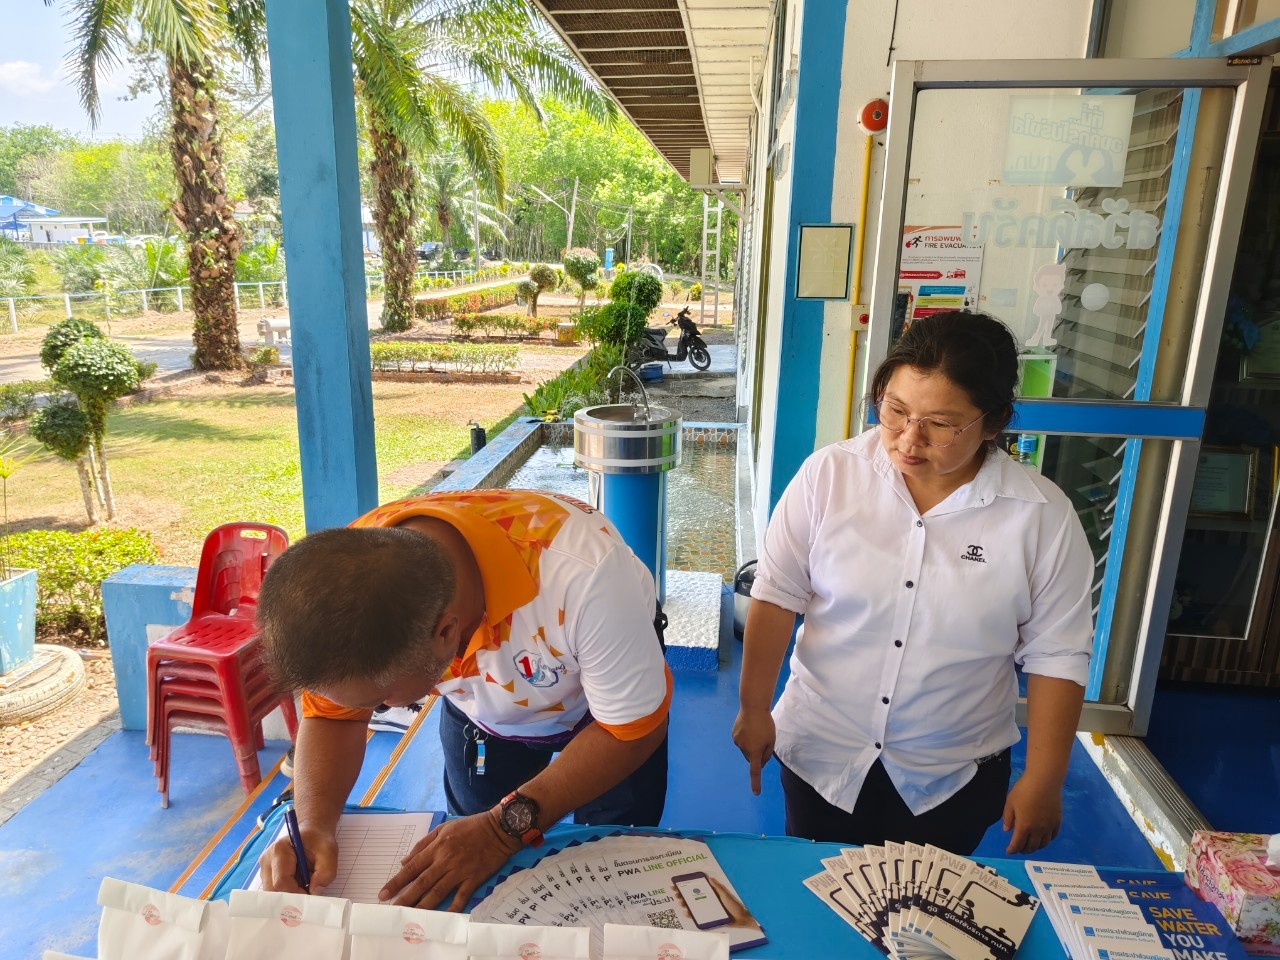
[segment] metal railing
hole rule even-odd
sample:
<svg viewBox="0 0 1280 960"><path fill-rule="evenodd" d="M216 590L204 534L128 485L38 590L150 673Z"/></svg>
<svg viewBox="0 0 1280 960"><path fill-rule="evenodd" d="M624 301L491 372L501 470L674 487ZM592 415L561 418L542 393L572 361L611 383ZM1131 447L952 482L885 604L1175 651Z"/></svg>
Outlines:
<svg viewBox="0 0 1280 960"><path fill-rule="evenodd" d="M52 295L11 297L0 298L7 310L10 331L17 334L19 311L59 308L69 319L76 310L95 312L109 322L116 316L134 316L154 309L163 312L184 312L190 292L188 285L171 287L123 290L110 290ZM415 286L419 292L444 291L473 283L510 279L512 283L524 275L517 270L503 275L501 268L493 267L480 270L422 271L415 273ZM288 308L287 281L237 282L234 286L236 309ZM382 272L366 273L366 293L370 299L382 291Z"/></svg>

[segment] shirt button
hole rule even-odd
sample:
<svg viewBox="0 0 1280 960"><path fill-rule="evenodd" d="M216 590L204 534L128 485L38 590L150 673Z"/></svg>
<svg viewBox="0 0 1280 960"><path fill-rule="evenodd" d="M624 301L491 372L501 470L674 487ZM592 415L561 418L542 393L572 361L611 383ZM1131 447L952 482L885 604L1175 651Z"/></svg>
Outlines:
<svg viewBox="0 0 1280 960"><path fill-rule="evenodd" d="M881 742L876 742L875 741L874 746L877 750L882 749L882 745Z"/></svg>
<svg viewBox="0 0 1280 960"><path fill-rule="evenodd" d="M890 701L891 700L887 697L882 697L882 703L887 705Z"/></svg>
<svg viewBox="0 0 1280 960"><path fill-rule="evenodd" d="M905 584L906 588L910 589L914 587L914 585L913 581L908 580Z"/></svg>
<svg viewBox="0 0 1280 960"><path fill-rule="evenodd" d="M895 647L899 647L900 649L903 645L903 642L900 640L895 640L894 643Z"/></svg>
<svg viewBox="0 0 1280 960"><path fill-rule="evenodd" d="M923 525L923 521L921 520L917 520L916 522L916 526L918 527L922 527Z"/></svg>

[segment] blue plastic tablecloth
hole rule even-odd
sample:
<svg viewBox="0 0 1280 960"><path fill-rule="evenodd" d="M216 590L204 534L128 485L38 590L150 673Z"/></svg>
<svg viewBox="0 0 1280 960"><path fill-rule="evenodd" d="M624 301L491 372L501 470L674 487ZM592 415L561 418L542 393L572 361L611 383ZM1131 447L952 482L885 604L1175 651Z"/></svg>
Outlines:
<svg viewBox="0 0 1280 960"><path fill-rule="evenodd" d="M664 833L706 841L748 908L764 928L769 943L738 953L734 957L774 960L824 960L837 957L882 960L882 956L802 884L803 880L822 871L821 859L839 854L840 845L777 837L713 833L694 830L642 830L644 834ZM519 851L494 879L500 879L570 845L587 841L628 828L558 826L547 832L545 845ZM1058 960L1066 955L1042 909L1037 914L1017 955L1020 960ZM268 829L248 843L238 865L221 881L213 896L224 898L247 880L264 840L274 831ZM1020 890L1034 892L1021 861L979 858ZM481 896L491 888L492 882L479 892Z"/></svg>

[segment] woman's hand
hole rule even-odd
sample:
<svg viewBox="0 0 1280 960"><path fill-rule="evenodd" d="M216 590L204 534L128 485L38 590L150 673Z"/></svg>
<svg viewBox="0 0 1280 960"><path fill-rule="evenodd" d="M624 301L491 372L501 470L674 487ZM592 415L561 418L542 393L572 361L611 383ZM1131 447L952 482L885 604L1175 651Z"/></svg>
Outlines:
<svg viewBox="0 0 1280 960"><path fill-rule="evenodd" d="M776 738L776 728L769 709L742 707L738 715L733 728L733 740L750 765L751 788L754 795L759 795L761 791L761 770L773 755Z"/></svg>
<svg viewBox="0 0 1280 960"><path fill-rule="evenodd" d="M1014 784L1007 797L1003 817L1003 830L1013 832L1006 853L1032 853L1044 847L1058 835L1062 817L1061 784L1024 775Z"/></svg>

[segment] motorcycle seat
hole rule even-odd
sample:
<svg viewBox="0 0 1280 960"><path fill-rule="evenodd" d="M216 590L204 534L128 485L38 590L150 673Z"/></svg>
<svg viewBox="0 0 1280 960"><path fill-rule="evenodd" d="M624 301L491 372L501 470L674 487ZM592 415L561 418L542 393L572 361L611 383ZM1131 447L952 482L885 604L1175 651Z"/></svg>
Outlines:
<svg viewBox="0 0 1280 960"><path fill-rule="evenodd" d="M665 339L667 332L666 328L658 327L646 327L646 335L658 337L660 339Z"/></svg>

